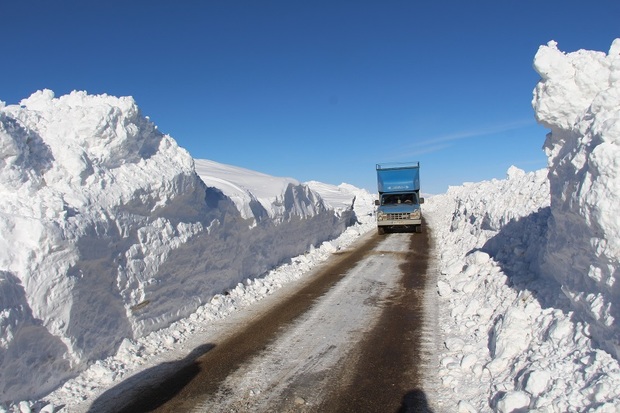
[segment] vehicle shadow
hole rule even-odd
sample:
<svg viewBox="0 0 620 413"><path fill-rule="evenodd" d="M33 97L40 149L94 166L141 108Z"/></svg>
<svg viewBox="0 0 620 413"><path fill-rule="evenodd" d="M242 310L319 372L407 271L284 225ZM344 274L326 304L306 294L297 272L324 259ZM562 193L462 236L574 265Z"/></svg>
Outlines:
<svg viewBox="0 0 620 413"><path fill-rule="evenodd" d="M405 394L402 399L401 406L395 413L433 413L433 411L430 407L427 400L426 395L422 390L418 389L414 389Z"/></svg>
<svg viewBox="0 0 620 413"><path fill-rule="evenodd" d="M177 395L200 371L198 359L214 348L215 344L204 344L196 348L184 358L176 361L163 363L155 367L147 369L132 376L100 395L89 407L88 413L125 412L145 412L155 410Z"/></svg>

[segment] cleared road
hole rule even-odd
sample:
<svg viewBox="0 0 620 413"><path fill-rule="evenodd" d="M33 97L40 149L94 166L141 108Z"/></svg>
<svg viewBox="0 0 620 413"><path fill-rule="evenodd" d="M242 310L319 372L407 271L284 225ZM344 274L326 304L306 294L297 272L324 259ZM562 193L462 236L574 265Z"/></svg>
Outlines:
<svg viewBox="0 0 620 413"><path fill-rule="evenodd" d="M117 393L115 411L202 412L431 412L421 382L420 366L425 364L424 331L429 329L429 320L424 321L424 295L428 274L430 237L428 233L416 234L398 233L385 236L370 235L351 249L340 254L309 277L303 286L272 303L262 305L259 311L235 324L229 334L222 335L222 339L199 347L185 362L158 371L161 381L158 385L136 382L140 395L134 398L136 388L131 392L133 400L127 404ZM110 406L110 400L104 400L101 405Z"/></svg>

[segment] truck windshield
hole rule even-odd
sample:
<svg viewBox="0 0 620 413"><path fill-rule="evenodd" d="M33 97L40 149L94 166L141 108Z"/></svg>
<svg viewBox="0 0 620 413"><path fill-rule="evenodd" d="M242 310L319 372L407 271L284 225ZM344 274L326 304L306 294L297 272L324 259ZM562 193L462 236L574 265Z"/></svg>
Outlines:
<svg viewBox="0 0 620 413"><path fill-rule="evenodd" d="M417 198L415 193L410 193L408 194L389 194L383 195L382 200L382 205L386 205L401 204L403 203L408 204L412 204L417 203Z"/></svg>

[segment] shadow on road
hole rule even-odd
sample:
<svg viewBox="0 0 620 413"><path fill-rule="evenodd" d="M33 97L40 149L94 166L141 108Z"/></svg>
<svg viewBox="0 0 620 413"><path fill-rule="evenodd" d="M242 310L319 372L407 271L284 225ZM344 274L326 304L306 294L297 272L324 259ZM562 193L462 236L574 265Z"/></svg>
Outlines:
<svg viewBox="0 0 620 413"><path fill-rule="evenodd" d="M200 366L197 359L214 348L215 344L205 344L196 348L186 357L181 360L163 363L157 366L143 371L131 377L105 392L95 400L89 408L88 413L117 412L130 412L134 413L152 411L165 403L179 393L200 371ZM137 396L139 401L135 402Z"/></svg>
<svg viewBox="0 0 620 413"><path fill-rule="evenodd" d="M433 412L429 405L427 400L426 395L422 390L418 389L414 389L404 395L400 406L396 413L433 413Z"/></svg>

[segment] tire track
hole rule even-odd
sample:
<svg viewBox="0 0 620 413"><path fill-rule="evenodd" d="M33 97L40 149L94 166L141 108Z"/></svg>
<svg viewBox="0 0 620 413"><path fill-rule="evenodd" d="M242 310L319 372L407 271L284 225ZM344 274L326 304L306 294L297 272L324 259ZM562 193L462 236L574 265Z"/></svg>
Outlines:
<svg viewBox="0 0 620 413"><path fill-rule="evenodd" d="M423 372L419 367L427 364L429 341L434 344L434 339L423 341L423 333L430 330L424 319L425 309L425 294L429 277L430 229L424 224L426 231L419 234L412 234L406 260L400 267L402 272L400 287L390 298L385 307L380 320L345 363L339 382L342 383L316 411L331 412L410 412L431 413L428 399L423 387Z"/></svg>

